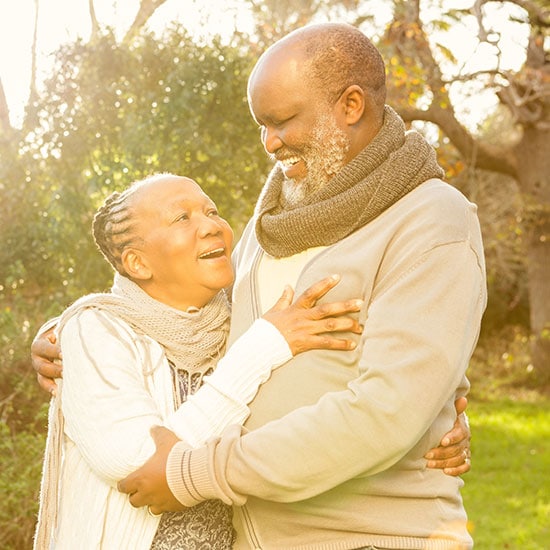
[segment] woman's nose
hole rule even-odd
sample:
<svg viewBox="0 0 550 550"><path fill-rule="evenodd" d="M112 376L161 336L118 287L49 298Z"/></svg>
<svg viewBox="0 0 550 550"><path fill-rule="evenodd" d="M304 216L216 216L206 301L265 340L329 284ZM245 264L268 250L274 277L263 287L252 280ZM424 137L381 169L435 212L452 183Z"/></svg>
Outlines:
<svg viewBox="0 0 550 550"><path fill-rule="evenodd" d="M219 222L218 218L209 215L205 215L201 217L199 229L199 233L203 236L221 233L222 229L221 223Z"/></svg>

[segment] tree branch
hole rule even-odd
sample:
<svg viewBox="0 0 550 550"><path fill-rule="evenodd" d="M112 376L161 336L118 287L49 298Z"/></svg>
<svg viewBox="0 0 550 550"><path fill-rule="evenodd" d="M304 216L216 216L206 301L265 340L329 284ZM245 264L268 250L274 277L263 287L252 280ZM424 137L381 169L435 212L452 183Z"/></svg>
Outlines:
<svg viewBox="0 0 550 550"><path fill-rule="evenodd" d="M516 159L512 149L486 144L476 139L457 119L448 93L447 82L443 79L440 68L434 57L421 21L418 10L413 10L410 5L417 3L417 2L404 2L406 20L393 29L391 38L403 57L416 56L424 71L426 85L431 92L432 98L429 108L425 110L403 105L396 108L405 121L422 120L434 123L439 126L468 163L474 166L517 177Z"/></svg>
<svg viewBox="0 0 550 550"><path fill-rule="evenodd" d="M550 27L550 8L540 6L531 0L479 0L475 3L483 4L491 2L496 2L501 3L508 2L516 5L524 9L527 13L530 21L532 25L543 27Z"/></svg>
<svg viewBox="0 0 550 550"><path fill-rule="evenodd" d="M38 31L39 9L39 0L35 0L35 13L33 35L33 40L31 50L31 70L30 87L28 103L31 104L34 102L37 96L36 80L37 78L37 66L36 62L37 56Z"/></svg>
<svg viewBox="0 0 550 550"><path fill-rule="evenodd" d="M165 0L141 0L138 12L131 26L125 36L122 42L127 42L137 35L142 28L157 9L167 1Z"/></svg>
<svg viewBox="0 0 550 550"><path fill-rule="evenodd" d="M98 37L99 33L99 23L96 14L94 4L94 0L89 0L88 6L89 8L89 12L91 23L91 32L90 41L94 41Z"/></svg>
<svg viewBox="0 0 550 550"><path fill-rule="evenodd" d="M422 120L436 124L445 134L468 163L473 166L512 176L517 178L517 166L515 156L509 148L491 145L477 139L457 120L452 111L432 105L428 110L404 107L399 109L400 116L407 122Z"/></svg>

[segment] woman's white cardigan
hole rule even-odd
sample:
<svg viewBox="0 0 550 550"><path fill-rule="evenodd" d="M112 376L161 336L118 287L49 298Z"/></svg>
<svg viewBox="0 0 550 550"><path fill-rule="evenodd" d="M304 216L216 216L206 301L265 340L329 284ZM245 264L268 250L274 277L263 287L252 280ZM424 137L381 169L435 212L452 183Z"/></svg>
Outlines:
<svg viewBox="0 0 550 550"><path fill-rule="evenodd" d="M249 413L247 404L254 396L260 384L268 378L272 367L282 364L292 356L287 343L274 326L260 318L245 335L233 345L211 376L205 377L203 386L174 413L173 387L170 369L161 347L150 338L136 334L129 325L102 311L87 309L77 314L67 322L61 336L64 371L61 396L64 430L60 453L49 440L47 452L62 460L51 472L46 463L41 490L42 495L35 549L149 549L160 519L149 515L146 508L135 508L130 505L127 495L117 492L117 482L142 465L155 450L149 431L153 425L166 425L182 439L194 446L221 432L228 425L243 422ZM49 431L54 430L55 403L52 407ZM57 495L57 506L52 501L51 494ZM48 535L39 534L45 528Z"/></svg>

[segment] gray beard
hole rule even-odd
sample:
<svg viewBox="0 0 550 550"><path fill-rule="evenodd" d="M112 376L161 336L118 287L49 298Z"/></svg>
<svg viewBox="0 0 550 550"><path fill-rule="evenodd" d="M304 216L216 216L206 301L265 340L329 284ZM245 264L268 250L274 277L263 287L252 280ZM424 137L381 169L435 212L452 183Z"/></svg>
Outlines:
<svg viewBox="0 0 550 550"><path fill-rule="evenodd" d="M345 158L350 146L349 138L339 129L331 118L327 117L321 120L314 130L311 145L303 156L307 167L307 175L303 180L285 179L283 183L281 201L283 208L294 207L303 202L306 196L325 187L332 178L346 163Z"/></svg>

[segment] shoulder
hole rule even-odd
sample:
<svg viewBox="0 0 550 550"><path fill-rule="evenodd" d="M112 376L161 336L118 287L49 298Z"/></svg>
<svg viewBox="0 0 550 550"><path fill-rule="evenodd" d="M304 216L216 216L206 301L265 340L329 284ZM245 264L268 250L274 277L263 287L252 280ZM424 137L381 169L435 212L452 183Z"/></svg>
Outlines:
<svg viewBox="0 0 550 550"><path fill-rule="evenodd" d="M133 353L141 356L146 348L157 348L161 346L149 337L138 333L126 322L114 314L105 309L97 307L85 307L72 312L62 327L59 337L62 348L71 347L93 347L99 350L113 350L113 348L123 348Z"/></svg>
<svg viewBox="0 0 550 550"><path fill-rule="evenodd" d="M408 238L417 238L433 246L460 241L480 241L480 229L476 205L468 200L458 189L440 180L433 179L427 181L413 190L390 208L386 213L385 220L380 220L393 226L396 235L406 234Z"/></svg>
<svg viewBox="0 0 550 550"><path fill-rule="evenodd" d="M476 205L468 200L459 190L449 184L437 179L432 179L425 182L413 190L394 205L398 209L406 209L419 215L424 219L436 218L442 221L447 220L451 221L459 219L463 216L475 215L477 211Z"/></svg>
<svg viewBox="0 0 550 550"><path fill-rule="evenodd" d="M96 334L103 335L112 335L125 338L135 335L135 331L124 321L108 311L98 307L83 307L71 312L67 318L62 320L61 336L70 334L73 335L78 334L84 337Z"/></svg>

